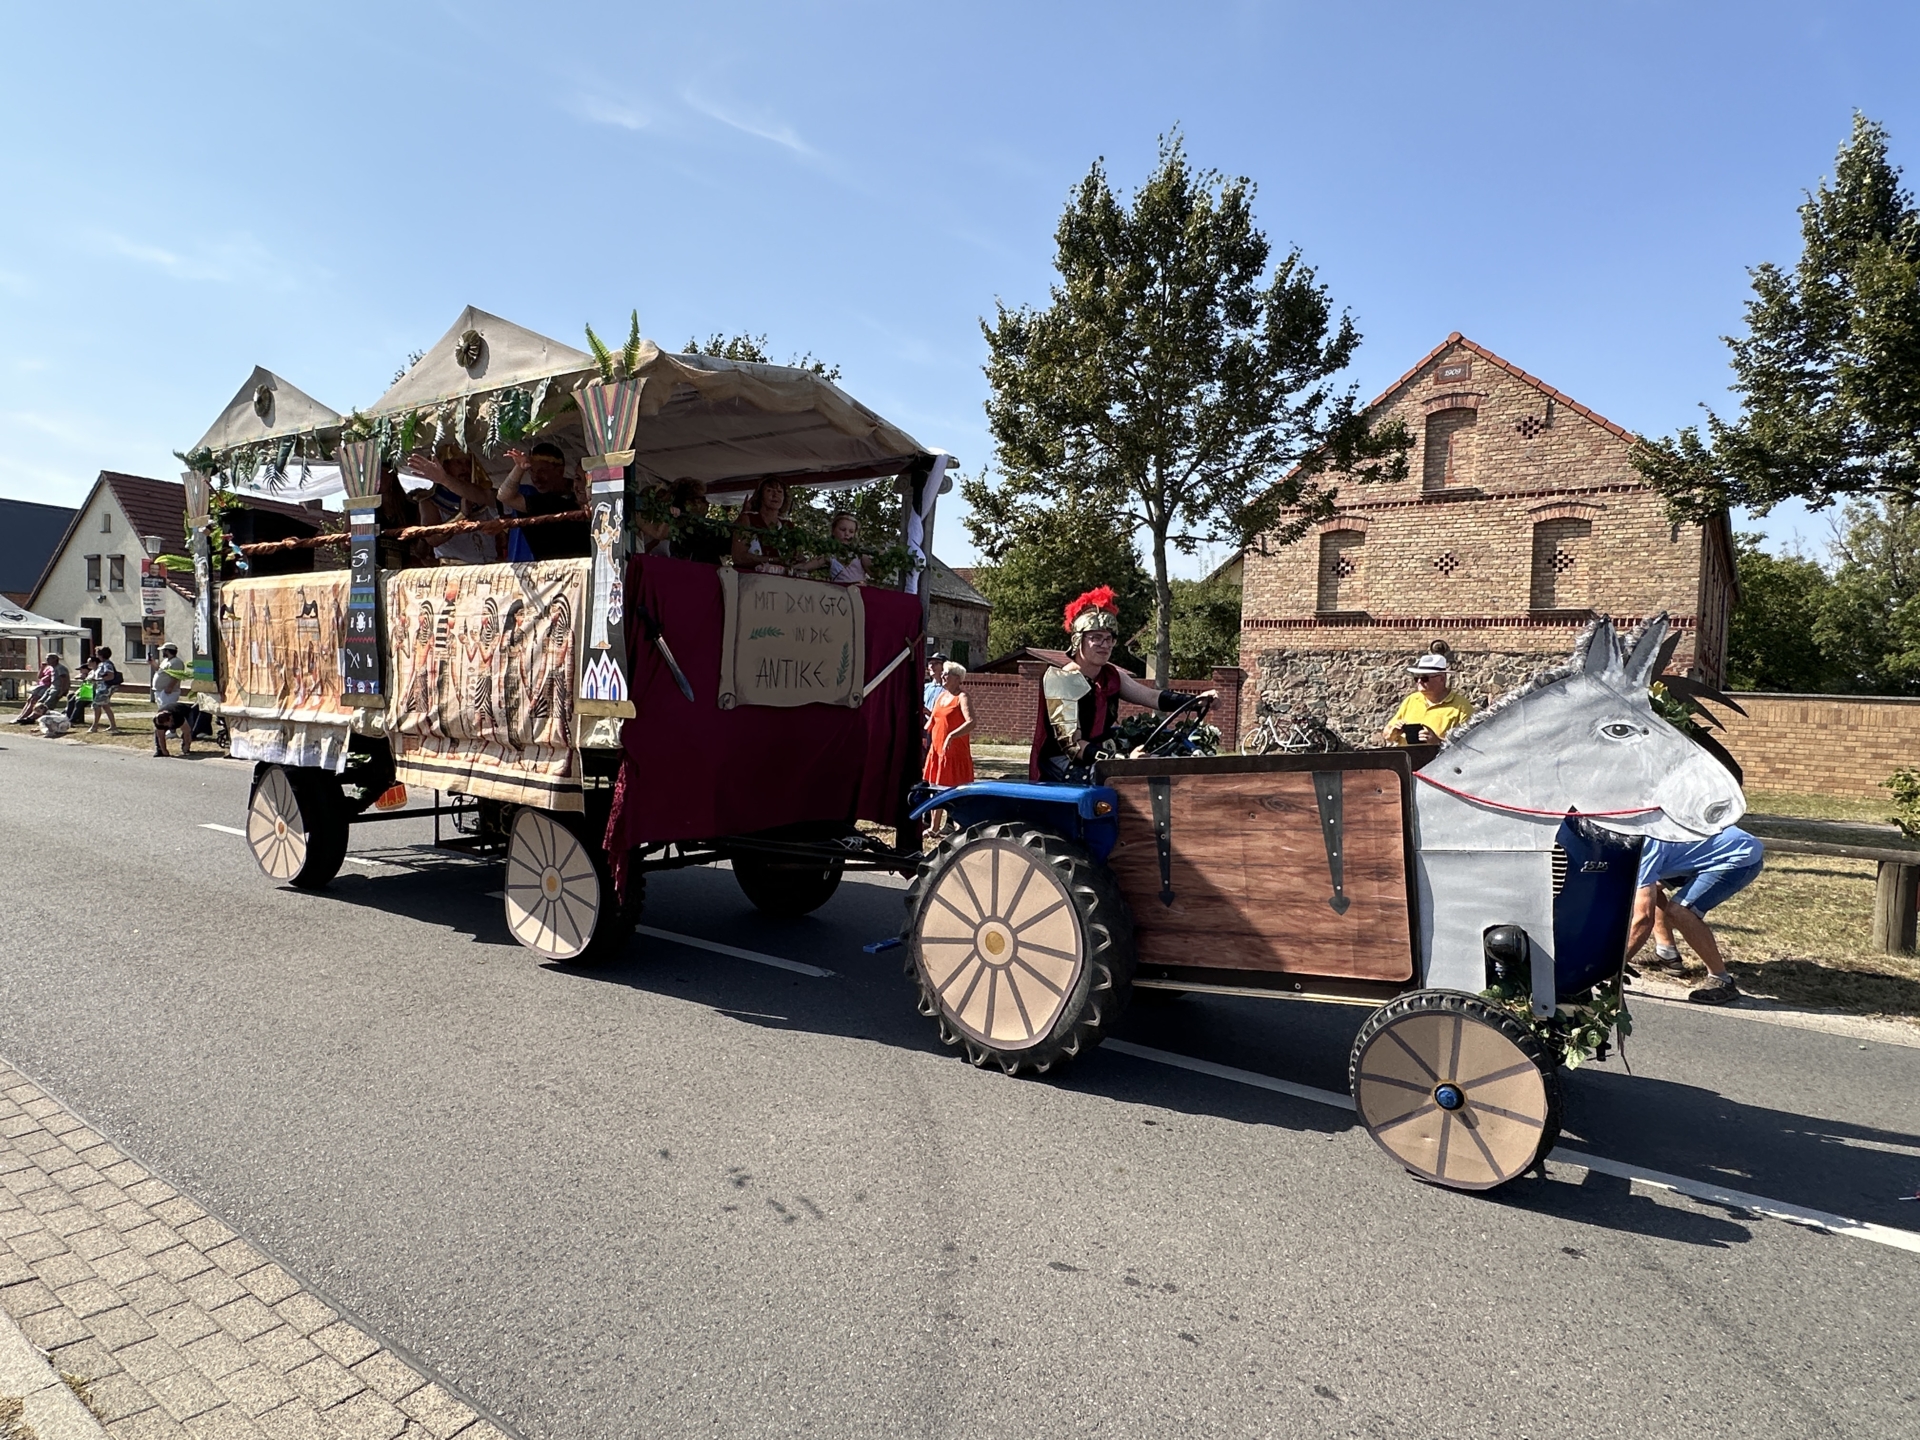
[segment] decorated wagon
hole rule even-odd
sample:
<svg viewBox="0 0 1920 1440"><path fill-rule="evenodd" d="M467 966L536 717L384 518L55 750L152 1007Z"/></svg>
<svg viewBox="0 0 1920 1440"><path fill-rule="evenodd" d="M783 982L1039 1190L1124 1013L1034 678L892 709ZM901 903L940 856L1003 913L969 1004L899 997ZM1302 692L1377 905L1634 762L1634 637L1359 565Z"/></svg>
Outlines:
<svg viewBox="0 0 1920 1440"><path fill-rule="evenodd" d="M1558 1139L1560 1065L1603 1050L1616 1020L1642 840L1703 838L1735 822L1745 809L1736 777L1652 711L1648 685L1671 651L1664 616L1622 639L1609 622L1595 622L1565 665L1548 671L1432 748L1261 757L1172 755L1197 716L1164 724L1132 757L1101 760L1086 784L980 782L926 798L920 810L944 809L958 828L931 856L908 893L907 962L924 1013L977 1064L1042 1073L1098 1043L1140 989L1289 997L1370 1007L1351 1052L1350 1081L1359 1116L1377 1143L1416 1176L1454 1188L1490 1189L1532 1169Z"/></svg>
<svg viewBox="0 0 1920 1440"><path fill-rule="evenodd" d="M747 898L774 914L805 914L827 901L848 869L912 870L919 861L906 801L920 764L919 644L926 622L918 572L949 457L925 447L808 370L664 352L638 338L611 364L472 308L371 407L343 418L258 370L188 458L189 522L198 586L194 685L230 726L233 755L256 763L245 833L267 877L307 889L326 885L341 867L351 826L426 815L452 819L457 846L504 853L506 923L518 942L553 960L593 960L615 951L632 932L648 871L728 859ZM902 588L852 587L641 552L637 521L659 509L670 484L696 482L723 504L772 479L796 491L894 481L908 548ZM394 566L392 541L532 529L541 519L458 520L430 530L382 523L382 502L407 454L426 444L459 446L496 483L510 445L554 444L591 484L588 505L553 518L587 522L589 555L520 562ZM237 547L244 576L217 562L217 499L232 484L323 493L330 483L345 493L346 530L314 540ZM408 788L434 794L432 805L383 810Z"/></svg>

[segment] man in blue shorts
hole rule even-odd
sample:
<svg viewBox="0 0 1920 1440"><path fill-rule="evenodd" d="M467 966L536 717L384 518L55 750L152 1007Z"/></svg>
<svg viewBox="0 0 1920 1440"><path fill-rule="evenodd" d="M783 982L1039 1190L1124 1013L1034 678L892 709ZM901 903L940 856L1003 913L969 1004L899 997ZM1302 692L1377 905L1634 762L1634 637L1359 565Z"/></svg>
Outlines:
<svg viewBox="0 0 1920 1440"><path fill-rule="evenodd" d="M1656 919L1664 919L1688 943L1710 971L1706 983L1689 994L1689 1000L1703 1004L1728 1004L1740 996L1705 917L1710 910L1750 884L1762 870L1764 850L1758 838L1734 826L1710 838L1693 842L1648 841L1643 848L1638 878L1639 888L1627 949L1630 958L1656 928ZM1677 949L1659 948L1647 968L1678 974L1682 966Z"/></svg>

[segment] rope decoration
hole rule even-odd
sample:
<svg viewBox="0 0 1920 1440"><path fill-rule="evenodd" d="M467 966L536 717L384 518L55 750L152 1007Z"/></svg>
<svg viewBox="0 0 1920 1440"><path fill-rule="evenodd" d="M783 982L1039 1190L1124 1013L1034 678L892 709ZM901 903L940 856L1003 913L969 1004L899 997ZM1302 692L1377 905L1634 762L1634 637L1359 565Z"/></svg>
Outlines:
<svg viewBox="0 0 1920 1440"><path fill-rule="evenodd" d="M461 520L430 526L419 525L378 531L379 536L400 541L422 540L437 544L455 535L466 533L499 534L514 529L566 521L585 521L591 518L587 510L579 509L546 515L506 517L489 520ZM348 544L351 537L346 531L328 534L248 544L235 547L242 554L252 557L297 550Z"/></svg>

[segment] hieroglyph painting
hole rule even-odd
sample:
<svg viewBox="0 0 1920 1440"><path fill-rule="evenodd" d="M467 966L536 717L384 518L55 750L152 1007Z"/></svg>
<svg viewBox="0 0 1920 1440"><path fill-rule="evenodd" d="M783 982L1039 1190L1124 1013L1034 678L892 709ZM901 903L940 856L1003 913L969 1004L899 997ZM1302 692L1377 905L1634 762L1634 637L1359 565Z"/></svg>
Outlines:
<svg viewBox="0 0 1920 1440"><path fill-rule="evenodd" d="M349 577L340 571L232 581L219 588L217 621L223 654L220 705L232 733L234 758L338 770L346 761L347 729L355 714L343 701L343 649Z"/></svg>
<svg viewBox="0 0 1920 1440"><path fill-rule="evenodd" d="M724 607L719 705L726 710L740 704L786 707L813 704L857 706L863 694L865 649L863 605L859 588L787 577L722 569L719 573Z"/></svg>
<svg viewBox="0 0 1920 1440"><path fill-rule="evenodd" d="M399 778L408 784L551 809L583 808L574 733L581 622L590 560L557 561L400 571L387 577L385 603L390 649L388 735Z"/></svg>

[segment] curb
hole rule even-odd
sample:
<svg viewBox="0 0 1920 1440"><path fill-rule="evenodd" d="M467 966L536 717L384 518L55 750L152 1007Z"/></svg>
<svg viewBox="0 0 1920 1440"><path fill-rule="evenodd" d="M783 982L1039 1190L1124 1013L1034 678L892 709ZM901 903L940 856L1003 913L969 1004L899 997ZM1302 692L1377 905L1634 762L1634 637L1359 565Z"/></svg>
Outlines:
<svg viewBox="0 0 1920 1440"><path fill-rule="evenodd" d="M105 1440L106 1431L69 1385L57 1374L48 1356L28 1339L11 1317L0 1311L0 1430L9 1435L31 1433L39 1440ZM11 1402L21 1405L20 1413L10 1417Z"/></svg>

